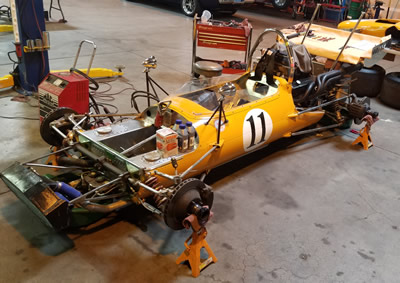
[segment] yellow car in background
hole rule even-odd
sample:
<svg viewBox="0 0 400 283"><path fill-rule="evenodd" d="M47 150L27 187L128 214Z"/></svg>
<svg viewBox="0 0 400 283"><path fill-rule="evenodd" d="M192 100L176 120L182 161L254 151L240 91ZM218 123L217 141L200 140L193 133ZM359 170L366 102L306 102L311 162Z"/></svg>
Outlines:
<svg viewBox="0 0 400 283"><path fill-rule="evenodd" d="M398 45L400 42L400 20L396 19L369 19L367 20L361 20L358 26L359 33L380 37L386 36L388 35L392 35L392 44ZM341 22L338 26L338 29L351 30L356 24L358 20L349 20Z"/></svg>

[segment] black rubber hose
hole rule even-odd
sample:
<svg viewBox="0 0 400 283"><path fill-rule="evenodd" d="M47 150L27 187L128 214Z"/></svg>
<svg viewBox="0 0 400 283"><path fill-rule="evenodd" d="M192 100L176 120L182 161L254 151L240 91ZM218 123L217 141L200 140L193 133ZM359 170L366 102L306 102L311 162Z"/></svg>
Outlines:
<svg viewBox="0 0 400 283"><path fill-rule="evenodd" d="M100 114L100 110L96 101L93 96L89 93L89 97L92 102L93 106L95 110L96 114Z"/></svg>
<svg viewBox="0 0 400 283"><path fill-rule="evenodd" d="M103 105L102 108L103 106L104 111L106 114L110 114L111 113L106 106ZM112 124L113 123L115 122L115 119L111 116L108 117Z"/></svg>
<svg viewBox="0 0 400 283"><path fill-rule="evenodd" d="M94 87L89 86L90 89L95 91L99 89L99 84L92 78L78 69L74 68L72 68L71 67L70 72L74 72L77 73L86 78L93 84L94 84Z"/></svg>
<svg viewBox="0 0 400 283"><path fill-rule="evenodd" d="M160 100L158 97L151 93L146 91L136 91L131 94L131 107L134 107L137 112L140 113L140 111L136 102L136 98L142 97L147 98L149 98L156 101L157 102L161 101Z"/></svg>

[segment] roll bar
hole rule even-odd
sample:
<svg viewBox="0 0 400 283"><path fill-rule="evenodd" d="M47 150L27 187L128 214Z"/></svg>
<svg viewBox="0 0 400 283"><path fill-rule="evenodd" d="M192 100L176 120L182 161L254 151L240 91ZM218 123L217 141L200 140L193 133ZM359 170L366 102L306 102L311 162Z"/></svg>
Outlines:
<svg viewBox="0 0 400 283"><path fill-rule="evenodd" d="M289 42L286 36L280 31L276 29L272 28L268 28L263 31L258 37L249 54L248 61L249 62L248 71L252 70L251 69L251 61L254 53L259 45L263 40L264 36L269 33L274 32L279 36L281 37L284 42L287 51L289 62L289 68L288 83L292 85L294 74L294 63L292 47L289 44Z"/></svg>

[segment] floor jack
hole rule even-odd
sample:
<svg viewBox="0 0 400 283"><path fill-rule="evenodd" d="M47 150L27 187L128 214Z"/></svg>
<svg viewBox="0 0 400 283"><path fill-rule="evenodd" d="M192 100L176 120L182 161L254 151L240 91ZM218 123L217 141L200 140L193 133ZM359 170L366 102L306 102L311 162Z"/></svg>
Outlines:
<svg viewBox="0 0 400 283"><path fill-rule="evenodd" d="M196 216L192 214L183 221L184 225L187 229L192 228L193 231L191 236L185 241L185 245L186 249L179 257L176 261L176 264L180 264L181 262L188 261L192 270L192 276L197 278L200 274L200 271L206 267L213 262L217 262L217 259L208 244L206 240L207 232L205 226L200 225ZM204 248L207 252L209 257L201 262L201 249Z"/></svg>
<svg viewBox="0 0 400 283"><path fill-rule="evenodd" d="M124 67L120 65L114 67L118 70L117 71L111 70L113 69L101 68L91 68L88 75L92 78L106 78L119 77L124 75L123 71ZM12 75L6 75L2 77L0 77L0 89L13 87L14 85L14 80ZM66 69L64 70L55 70L49 71L52 73L66 73L70 71ZM87 73L87 69L78 69L82 72Z"/></svg>
<svg viewBox="0 0 400 283"><path fill-rule="evenodd" d="M6 24L2 25L4 24L0 25L0 32L13 32L13 26L11 25L4 25Z"/></svg>

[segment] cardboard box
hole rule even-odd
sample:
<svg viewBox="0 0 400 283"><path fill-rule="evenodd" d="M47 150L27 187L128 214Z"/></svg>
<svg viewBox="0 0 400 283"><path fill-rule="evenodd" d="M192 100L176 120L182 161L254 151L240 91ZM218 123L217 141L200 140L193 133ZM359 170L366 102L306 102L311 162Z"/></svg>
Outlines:
<svg viewBox="0 0 400 283"><path fill-rule="evenodd" d="M165 129L161 129L157 130L156 135L156 141L157 149L160 154L162 158L173 156L178 154L178 149L177 136L178 136L176 132L169 128L163 128Z"/></svg>

